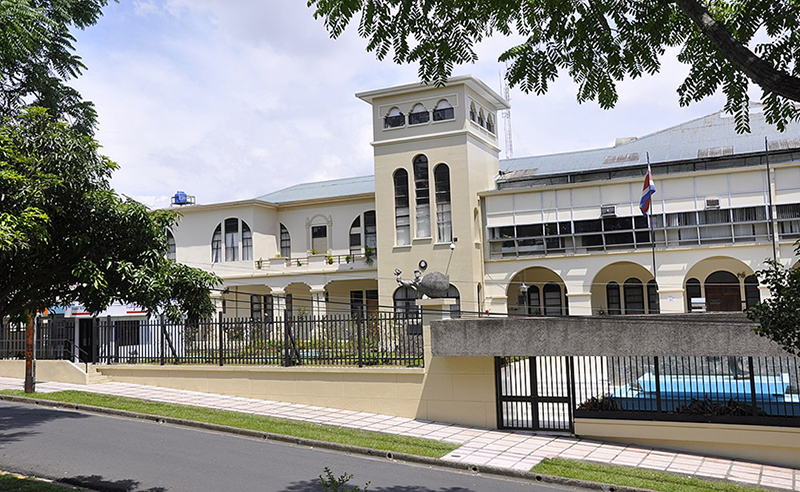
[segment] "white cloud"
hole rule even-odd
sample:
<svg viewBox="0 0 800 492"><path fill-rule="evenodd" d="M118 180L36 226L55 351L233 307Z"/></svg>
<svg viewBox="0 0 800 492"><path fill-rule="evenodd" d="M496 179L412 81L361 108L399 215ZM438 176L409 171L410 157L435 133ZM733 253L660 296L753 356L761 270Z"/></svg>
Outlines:
<svg viewBox="0 0 800 492"><path fill-rule="evenodd" d="M415 81L416 66L395 66L391 61L377 62L351 27L339 40L330 40L322 24L302 2L225 0L136 0L133 4L111 3L97 26L78 34L78 50L90 70L75 84L85 97L95 102L100 115L99 139L108 155L123 166L113 179L115 189L152 205L165 205L177 189L196 195L201 203L250 198L311 179L329 179L372 174L371 113L368 105L352 96L355 92ZM614 111L603 111L594 103L576 104L576 84L562 76L545 96L524 95L512 89L515 156L607 146L615 137L641 135L719 109L720 97L688 109L678 108L676 90L685 70L668 54L662 75L620 83L620 103ZM475 65L456 67L456 74L472 73L499 91L497 56L517 40L497 36L476 47L481 60Z"/></svg>

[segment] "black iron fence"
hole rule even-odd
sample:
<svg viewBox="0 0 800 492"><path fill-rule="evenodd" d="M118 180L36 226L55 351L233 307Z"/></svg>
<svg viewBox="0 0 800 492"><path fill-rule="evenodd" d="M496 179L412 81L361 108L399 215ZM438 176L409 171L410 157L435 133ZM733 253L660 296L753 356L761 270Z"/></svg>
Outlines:
<svg viewBox="0 0 800 492"><path fill-rule="evenodd" d="M143 320L83 319L78 326L74 320L37 321L36 333L37 359L63 359L106 364L192 364L291 365L423 366L423 343L421 318L382 312L373 312L366 314L343 314L318 317L285 315L283 319L274 321L222 318L192 322L172 323L165 320ZM4 327L0 344L0 358L23 358L25 348L25 326Z"/></svg>
<svg viewBox="0 0 800 492"><path fill-rule="evenodd" d="M800 426L800 359L793 357L707 357L679 356L667 357L497 357L496 372L498 395L498 425L504 428L541 429L572 431L572 417L641 420L693 421L727 423Z"/></svg>
<svg viewBox="0 0 800 492"><path fill-rule="evenodd" d="M63 360L77 357L78 348L75 342L75 324L73 320L58 319L52 320L37 318L35 322L35 343L37 358L44 360ZM26 324L3 324L0 328L0 359L23 359L25 355L26 341Z"/></svg>
<svg viewBox="0 0 800 492"><path fill-rule="evenodd" d="M800 359L791 357L723 357L670 356L665 357L575 357L576 415L597 418L616 418L666 420L697 420L711 422L778 424L800 426L800 393L797 386L800 381Z"/></svg>

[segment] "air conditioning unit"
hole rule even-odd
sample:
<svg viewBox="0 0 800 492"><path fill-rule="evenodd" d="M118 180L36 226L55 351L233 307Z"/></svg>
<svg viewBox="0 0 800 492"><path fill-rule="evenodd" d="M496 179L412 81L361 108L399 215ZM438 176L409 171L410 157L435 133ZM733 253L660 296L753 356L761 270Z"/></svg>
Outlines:
<svg viewBox="0 0 800 492"><path fill-rule="evenodd" d="M601 206L601 217L616 217L616 206L614 205L605 205Z"/></svg>
<svg viewBox="0 0 800 492"><path fill-rule="evenodd" d="M719 209L720 207L720 199L718 198L706 198L705 203L705 209Z"/></svg>

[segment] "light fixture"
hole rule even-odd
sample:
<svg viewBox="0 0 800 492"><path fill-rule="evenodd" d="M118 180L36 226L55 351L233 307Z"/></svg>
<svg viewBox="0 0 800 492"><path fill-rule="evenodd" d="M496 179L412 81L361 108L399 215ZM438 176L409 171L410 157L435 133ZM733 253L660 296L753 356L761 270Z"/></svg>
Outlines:
<svg viewBox="0 0 800 492"><path fill-rule="evenodd" d="M523 282L520 286L520 292L524 294L525 292L526 294L528 290L528 286Z"/></svg>
<svg viewBox="0 0 800 492"><path fill-rule="evenodd" d="M455 242L451 242L450 244L450 248L451 250L455 250L456 246Z"/></svg>
<svg viewBox="0 0 800 492"><path fill-rule="evenodd" d="M427 261L423 259L424 260L420 260L418 265L420 270L424 271L427 267L428 266Z"/></svg>

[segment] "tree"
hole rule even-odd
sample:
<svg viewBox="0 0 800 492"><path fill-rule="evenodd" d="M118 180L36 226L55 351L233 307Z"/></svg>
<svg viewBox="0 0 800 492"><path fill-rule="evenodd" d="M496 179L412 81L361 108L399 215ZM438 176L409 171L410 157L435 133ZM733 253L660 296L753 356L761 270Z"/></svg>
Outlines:
<svg viewBox="0 0 800 492"><path fill-rule="evenodd" d="M762 284L769 286L772 296L749 309L746 315L752 320L760 324L755 330L758 334L771 339L779 344L789 353L800 356L800 268L788 269L775 260L767 260L768 268L757 272ZM795 247L795 252L800 255L800 240Z"/></svg>
<svg viewBox="0 0 800 492"><path fill-rule="evenodd" d="M0 4L0 118L13 116L20 107L37 106L48 108L52 116L69 122L82 133L90 134L96 123L97 115L92 102L84 101L78 92L66 84L69 79L77 77L86 69L79 56L74 54L73 44L75 39L70 29L84 29L96 23L107 0L2 0Z"/></svg>
<svg viewBox="0 0 800 492"><path fill-rule="evenodd" d="M543 95L561 72L566 72L578 85L578 102L595 100L605 109L612 108L618 100L617 81L659 72L666 48L680 47L678 59L689 66L689 74L678 88L679 102L684 106L709 96L721 89L728 99L724 109L735 117L738 131L749 131L749 80L761 87L767 121L783 130L788 122L800 118L800 111L792 102L800 100L800 4L797 0L557 0L307 0L316 18L321 18L333 39L339 36L360 11L358 34L369 41L366 48L382 60L392 52L394 63L419 63L419 75L424 83L443 84L451 74L455 65L477 61L474 45L493 34L521 36L524 40L503 52L498 59L509 64L506 81L524 91Z"/></svg>
<svg viewBox="0 0 800 492"><path fill-rule="evenodd" d="M92 312L100 312L115 300L137 304L152 313L165 313L173 320L185 315L195 318L209 317L216 310L208 292L219 280L215 275L179 264L166 258L168 248L166 230L176 224L177 212L165 210L150 211L143 205L129 198L121 198L110 188L108 180L116 165L98 152L99 144L91 137L51 116L43 108L33 108L5 121L0 128L0 319L7 316L14 320L25 320L33 313L55 305L62 305L78 300Z"/></svg>

